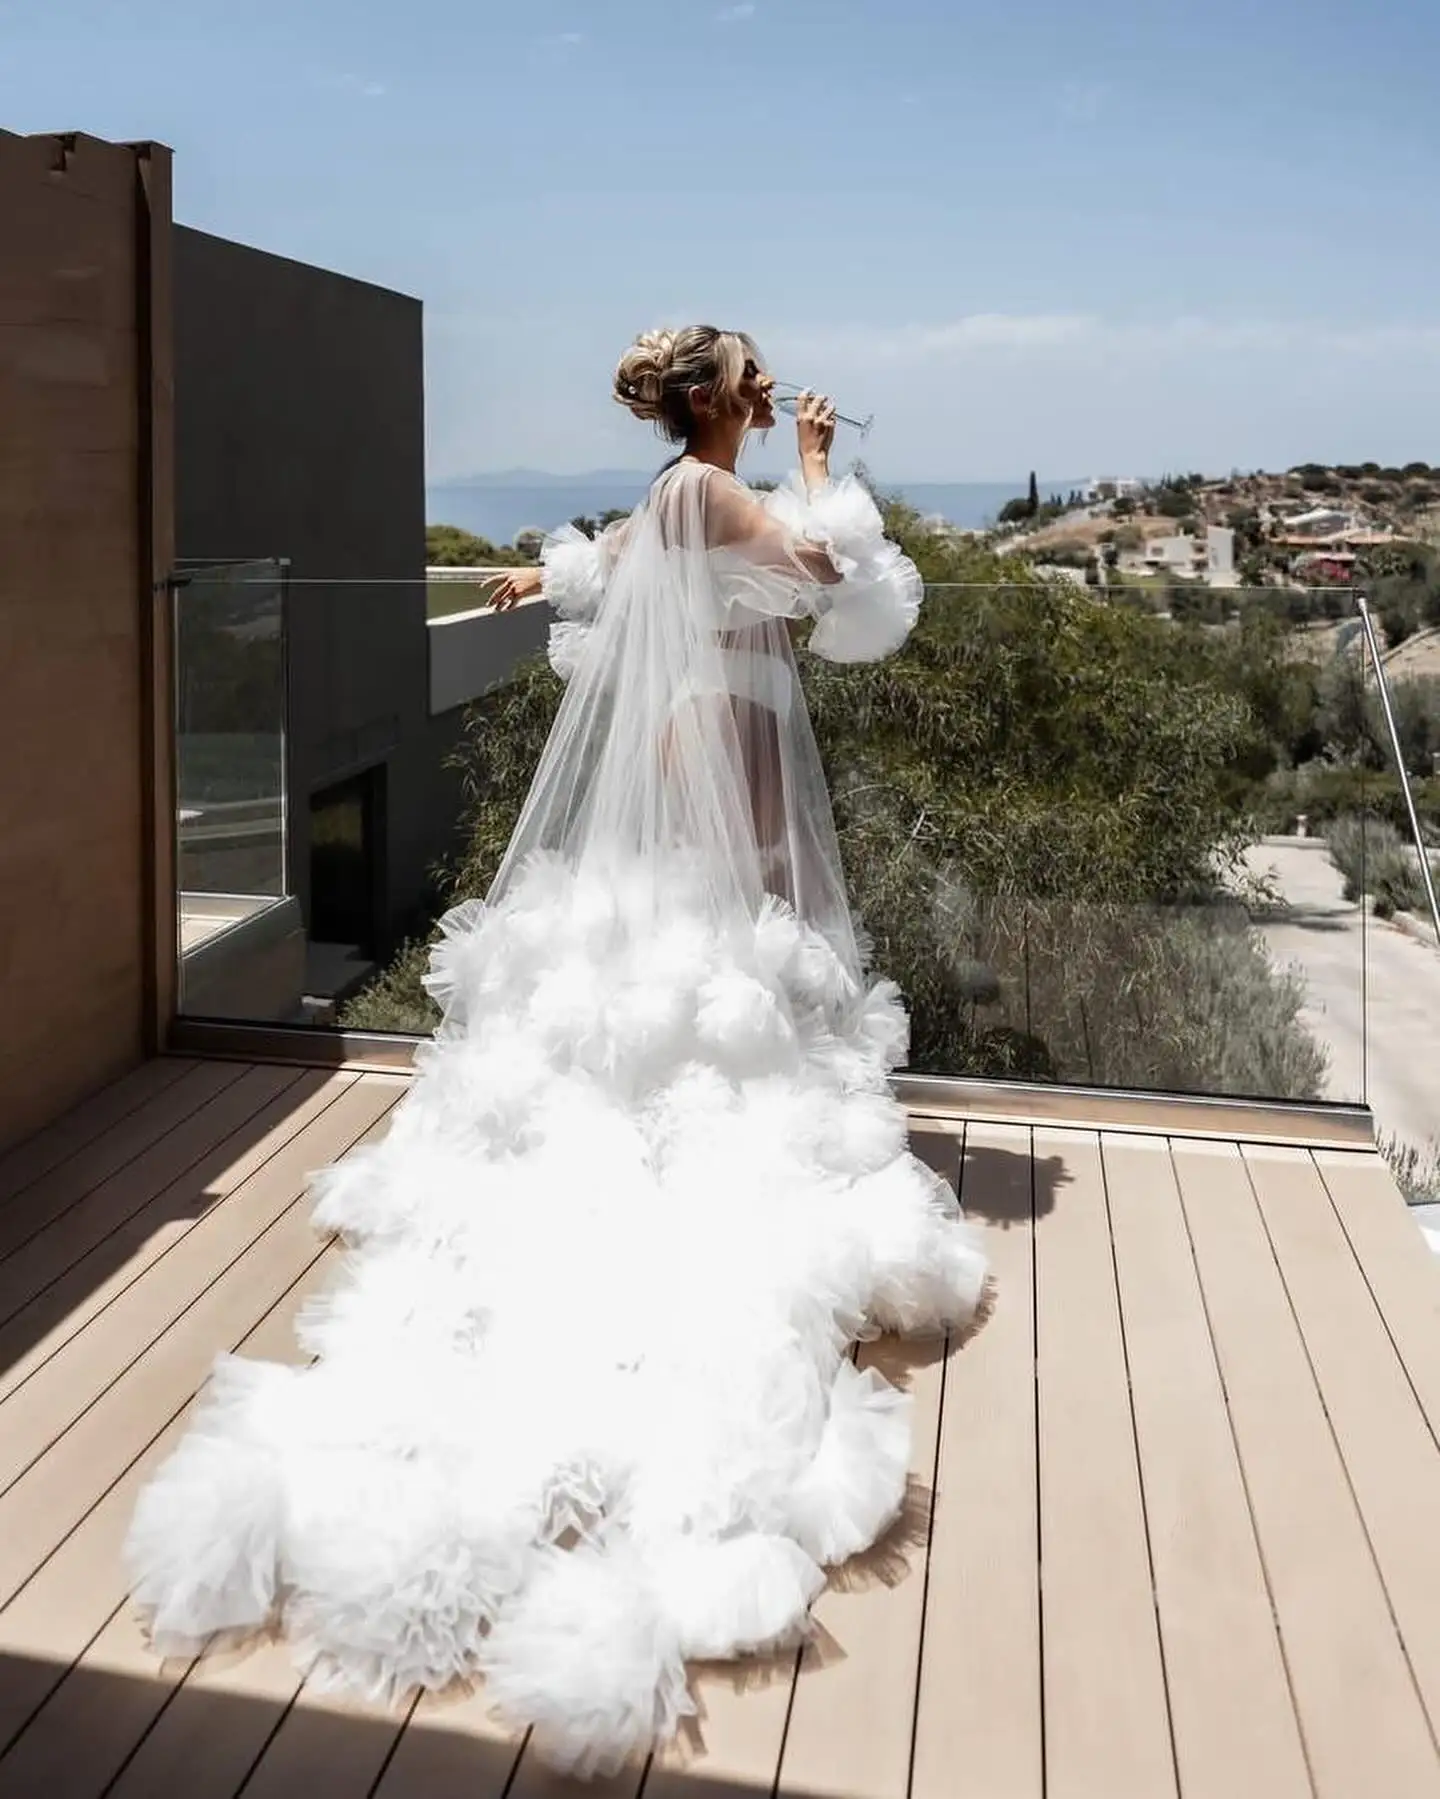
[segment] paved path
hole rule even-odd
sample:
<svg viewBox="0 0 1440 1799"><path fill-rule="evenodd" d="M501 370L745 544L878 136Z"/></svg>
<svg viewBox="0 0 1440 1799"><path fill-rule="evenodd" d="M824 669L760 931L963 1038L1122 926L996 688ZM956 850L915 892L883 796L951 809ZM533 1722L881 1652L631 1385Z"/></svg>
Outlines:
<svg viewBox="0 0 1440 1799"><path fill-rule="evenodd" d="M1369 1099L1380 1136L1390 1133L1421 1148L1440 1137L1440 947L1416 939L1399 927L1363 914L1360 907L1343 899L1342 881L1319 839L1271 840L1253 849L1248 860L1254 872L1272 874L1287 903L1286 916L1265 922L1261 928L1277 962L1298 967L1309 988L1304 1021L1332 1058L1326 1096L1338 1100Z"/></svg>

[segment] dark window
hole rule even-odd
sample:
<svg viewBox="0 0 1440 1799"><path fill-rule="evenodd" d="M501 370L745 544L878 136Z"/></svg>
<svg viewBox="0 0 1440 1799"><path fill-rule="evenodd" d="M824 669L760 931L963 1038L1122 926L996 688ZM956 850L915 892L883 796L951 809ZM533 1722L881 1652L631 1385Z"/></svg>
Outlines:
<svg viewBox="0 0 1440 1799"><path fill-rule="evenodd" d="M382 884L383 768L374 768L318 791L311 799L309 938L316 942L352 946L367 958L378 954L382 932Z"/></svg>

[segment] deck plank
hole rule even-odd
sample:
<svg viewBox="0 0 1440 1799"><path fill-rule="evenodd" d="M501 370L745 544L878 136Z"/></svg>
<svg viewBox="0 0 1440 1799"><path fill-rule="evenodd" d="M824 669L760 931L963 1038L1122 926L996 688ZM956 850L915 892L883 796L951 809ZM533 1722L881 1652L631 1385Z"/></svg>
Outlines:
<svg viewBox="0 0 1440 1799"><path fill-rule="evenodd" d="M887 1339L863 1347L859 1361L912 1394L911 1489L904 1516L888 1538L835 1573L811 1609L816 1631L801 1655L776 1788L777 1799L904 1799L909 1779L925 1590L924 1579L945 1367L945 1338L904 1342Z"/></svg>
<svg viewBox="0 0 1440 1799"><path fill-rule="evenodd" d="M198 1064L190 1058L162 1057L150 1059L67 1111L53 1123L25 1138L0 1156L0 1209L19 1191L48 1174L116 1126L122 1120L146 1105Z"/></svg>
<svg viewBox="0 0 1440 1799"><path fill-rule="evenodd" d="M482 1690L457 1700L425 1696L416 1707L371 1799L504 1799L525 1739L495 1723ZM116 1799L139 1799L135 1796L116 1795ZM165 1799L164 1793L156 1793L153 1799Z"/></svg>
<svg viewBox="0 0 1440 1799"><path fill-rule="evenodd" d="M51 1565L69 1564L68 1582L84 1582L96 1605L113 1600L111 1614L87 1647L82 1644L73 1680L63 1682L29 1727L15 1751L17 1766L42 1767L48 1759L67 1759L99 1792L140 1744L122 1779L128 1790L174 1791L166 1780L193 1756L203 1770L204 1794L229 1795L246 1775L301 1688L301 1678L283 1644L239 1656L207 1658L191 1667L158 1664L129 1605L113 1599L116 1584L124 1580L118 1551L140 1484L183 1430L184 1417L176 1417L156 1444L121 1479L99 1509L105 1515L98 1530L87 1521L65 1543ZM367 1077L349 1084L330 1107L256 1177L280 1196L303 1188L307 1173L359 1143L382 1136L402 1083ZM292 1363L299 1358L291 1327L297 1309L335 1271L333 1250L317 1241L308 1228L290 1230L290 1280L281 1299L246 1341L246 1352ZM274 1254L275 1234L259 1233L223 1278L264 1289L264 1259ZM115 1690L124 1700L106 1708L106 1729L85 1731L83 1715L96 1673L126 1677ZM297 1224L302 1201L292 1201L279 1222ZM213 1216L241 1206L241 1188ZM84 1750L64 1749L77 1734L86 1736ZM92 1570L88 1580L76 1560L89 1556ZM189 1289L184 1282L171 1294L179 1305ZM96 1554L110 1557L108 1568L95 1568Z"/></svg>
<svg viewBox="0 0 1440 1799"><path fill-rule="evenodd" d="M113 1788L114 1799L158 1799L177 1790L177 1773L193 1766L200 1772L187 1778L187 1799L193 1783L194 1799L228 1799L257 1764L294 1705L311 1703L287 1644L274 1642L238 1655L211 1655L186 1669L157 1670L136 1619L124 1607L106 1629L108 1665L151 1670L152 1685L165 1688L156 1702L165 1704ZM333 1246L309 1266L285 1311L290 1321L303 1300L334 1276L339 1254ZM381 1711L363 1714L368 1741L386 1751L394 1737L382 1737L391 1723L397 1731L404 1719ZM335 1149L310 1129L302 1151L305 1169L335 1159ZM378 1141L390 1123L388 1109L350 1145ZM283 1353L268 1358L293 1363L301 1359L292 1334ZM337 1705L327 1702L325 1733L331 1732Z"/></svg>
<svg viewBox="0 0 1440 1799"><path fill-rule="evenodd" d="M520 1758L513 1782L505 1793L505 1799L588 1799L632 1799L640 1791L645 1775L645 1763L629 1764L613 1775L586 1781L564 1775L546 1766L535 1754L531 1745L527 1743ZM414 1790L415 1799L423 1799L418 1788ZM749 1799L756 1799L752 1789Z"/></svg>
<svg viewBox="0 0 1440 1799"><path fill-rule="evenodd" d="M289 1707L243 1787L245 1799L355 1799L367 1799L392 1756L406 1724L406 1717L380 1704L338 1697Z"/></svg>
<svg viewBox="0 0 1440 1799"><path fill-rule="evenodd" d="M156 1342L151 1343L102 1394L0 1500L0 1601L8 1600L36 1567L62 1542L94 1501L125 1470L137 1449L189 1402L220 1352L240 1341L283 1292L315 1241L300 1180L288 1207L253 1245L252 1252L213 1279ZM326 1160L349 1146L395 1099L402 1084L374 1075L342 1097L313 1128L313 1144ZM103 1316L80 1339L103 1327Z"/></svg>
<svg viewBox="0 0 1440 1799"><path fill-rule="evenodd" d="M39 1268L28 1298L0 1328L0 1404L142 1275L160 1261L206 1214L257 1172L289 1141L297 1136L358 1078L355 1074L312 1071L284 1088L240 1130L218 1144L213 1154L115 1225L101 1241L58 1273ZM6 1287L6 1276L28 1256L24 1250L0 1266L0 1288Z"/></svg>
<svg viewBox="0 0 1440 1799"><path fill-rule="evenodd" d="M1238 1145L1186 1142L1175 1146L1176 1173L1280 1632L1317 1799L1354 1799L1357 1794L1384 1793L1387 1799L1433 1799L1437 1786L1433 1744L1355 1503Z"/></svg>
<svg viewBox="0 0 1440 1799"><path fill-rule="evenodd" d="M699 1711L690 1728L656 1758L644 1788L644 1799L691 1799L698 1782L708 1799L752 1799L757 1792L768 1793L776 1778L799 1660L794 1649L747 1661L692 1670L692 1689Z"/></svg>
<svg viewBox="0 0 1440 1799"><path fill-rule="evenodd" d="M1343 1152L1315 1151L1312 1158L1329 1194L1431 1428L1440 1440L1440 1264L1417 1228L1382 1157L1376 1152Z"/></svg>
<svg viewBox="0 0 1440 1799"><path fill-rule="evenodd" d="M983 1229L994 1285L990 1311L973 1337L953 1348L945 1382L930 1551L911 1793L914 1799L1040 1799L1043 1785L1040 1644L1040 1599L1037 1559L1037 1457L1033 1289L1034 1199L1030 1131L1023 1126L970 1124L964 1134L960 1195L967 1217Z"/></svg>
<svg viewBox="0 0 1440 1799"><path fill-rule="evenodd" d="M1242 1151L1260 1208L1408 1659L1434 1732L1440 1721L1440 1520L1440 1459L1434 1438L1312 1157L1249 1145ZM1436 1762L1436 1785L1440 1791L1440 1759Z"/></svg>
<svg viewBox="0 0 1440 1799"><path fill-rule="evenodd" d="M128 1217L130 1207L151 1203L167 1187L180 1185L194 1170L205 1166L228 1138L297 1084L303 1071L271 1065L248 1068L176 1126L199 1151L194 1160L180 1168L173 1180L157 1184L144 1162L128 1164L98 1184L0 1260L0 1324Z"/></svg>
<svg viewBox="0 0 1440 1799"><path fill-rule="evenodd" d="M862 1346L857 1360L911 1393L913 1434L906 1513L889 1537L833 1575L811 1610L816 1632L798 1656L787 1654L750 1668L709 1670L697 1689L704 1708L699 1753L688 1743L659 1759L644 1790L644 1799L684 1799L697 1778L720 1799L738 1799L774 1788L777 1799L888 1799L908 1793L913 1755L927 1594L926 1573L931 1538L950 1343L944 1336L907 1342L891 1339ZM910 1132L910 1150L959 1191L964 1131L928 1121Z"/></svg>
<svg viewBox="0 0 1440 1799"><path fill-rule="evenodd" d="M1181 1792L1189 1799L1227 1799L1252 1791L1273 1799L1309 1799L1311 1786L1259 1550L1167 1143L1163 1138L1106 1132L1102 1144L1142 1479Z"/></svg>
<svg viewBox="0 0 1440 1799"><path fill-rule="evenodd" d="M315 1165L343 1153L393 1095L366 1087L352 1087L308 1130L291 1139L234 1191L226 1203L205 1214L165 1257L129 1286L0 1405L0 1519L4 1519L4 1495L82 1415L136 1367L143 1372L145 1353L166 1339L172 1325L214 1284L227 1280L255 1242L302 1200ZM298 1228L308 1230L307 1204Z"/></svg>
<svg viewBox="0 0 1440 1799"><path fill-rule="evenodd" d="M70 1742L72 1754L94 1751L99 1721L90 1716L93 1689L75 1690L83 1720L78 1728L69 1701L58 1707L53 1699L75 1666L120 1614L129 1614L121 1549L141 1486L179 1442L187 1419L183 1412L143 1449L133 1463L0 1614L0 1652L26 1665L28 1678L22 1682L13 1676L0 1691L0 1747L17 1737L31 1719L46 1720L25 1751L45 1766L58 1746ZM281 1361L297 1354L292 1326L300 1305L323 1284L334 1251L315 1243L310 1263L238 1346L244 1354ZM147 1649L144 1669L154 1688L153 1711L165 1702L182 1670L163 1669ZM103 1767L92 1789L97 1795L138 1736L138 1732ZM0 1756L0 1776L7 1783L25 1761ZM212 1749L207 1738L206 1756L196 1759L198 1767L224 1752L222 1743ZM168 1795L178 1790L172 1783L157 1790Z"/></svg>
<svg viewBox="0 0 1440 1799"><path fill-rule="evenodd" d="M248 1072L242 1064L198 1063L84 1148L11 1197L0 1209L0 1260L10 1255L123 1170L132 1171L134 1178L162 1185L175 1178L203 1149L207 1129L204 1117L197 1128L192 1121L209 1103ZM202 1148L190 1149L197 1136Z"/></svg>
<svg viewBox="0 0 1440 1799"><path fill-rule="evenodd" d="M1064 1172L1052 1211L1036 1223L1036 1318L1040 1464L1040 1560L1043 1582L1043 1654L1047 1799L1103 1793L1110 1799L1161 1799L1177 1790L1159 1638L1099 1138L1094 1132L1036 1132L1036 1161L1052 1159Z"/></svg>
<svg viewBox="0 0 1440 1799"><path fill-rule="evenodd" d="M228 1799L237 1792L302 1683L287 1644L271 1642L238 1654L212 1654L188 1665L159 1664L135 1612L126 1598L79 1660L78 1671L120 1673L132 1683L136 1693L123 1718L111 1720L103 1743L91 1733L82 1752L91 1774L90 1792L104 1791L109 1799L165 1799L182 1790L188 1799ZM301 1307L334 1278L340 1259L337 1245L318 1246L298 1278L241 1348L247 1356L295 1365L302 1359L293 1327ZM20 1746L42 1733L57 1743L82 1729L84 1680L60 1688ZM178 1441L183 1420L166 1437Z"/></svg>

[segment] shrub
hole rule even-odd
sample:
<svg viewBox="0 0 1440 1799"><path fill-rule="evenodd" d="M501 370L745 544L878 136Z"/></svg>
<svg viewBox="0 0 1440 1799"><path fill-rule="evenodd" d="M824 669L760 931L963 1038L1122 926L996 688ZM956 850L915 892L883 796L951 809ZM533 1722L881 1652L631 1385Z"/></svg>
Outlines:
<svg viewBox="0 0 1440 1799"><path fill-rule="evenodd" d="M340 1007L340 1025L345 1030L427 1035L440 1023L440 1013L421 983L428 963L429 941L422 940L405 943L390 964Z"/></svg>
<svg viewBox="0 0 1440 1799"><path fill-rule="evenodd" d="M1395 827L1385 820L1356 814L1337 818L1326 831L1326 843L1331 862L1342 875L1344 898L1353 902L1370 895L1377 916L1390 917L1398 910L1411 910L1424 903L1424 888L1411 846Z"/></svg>
<svg viewBox="0 0 1440 1799"><path fill-rule="evenodd" d="M1369 849L1370 837L1364 818L1359 815L1346 815L1333 820L1325 832L1327 853L1332 864L1342 876L1344 898L1350 902L1358 902L1367 889L1369 874Z"/></svg>
<svg viewBox="0 0 1440 1799"><path fill-rule="evenodd" d="M920 1017L912 1059L918 1067L982 1074L1010 1073L1130 1088L1316 1098L1323 1088L1327 1060L1299 1020L1305 992L1296 977L1276 970L1242 906L1222 901L1167 907L1048 900L982 901L971 897L957 942L930 947L933 961L945 953L993 971L997 993L983 1019L975 1008L957 1008L948 1033L935 1034L941 1019L932 1011ZM1003 1049L1020 1067L997 1066L997 1049Z"/></svg>
<svg viewBox="0 0 1440 1799"><path fill-rule="evenodd" d="M1377 1143L1407 1204L1440 1203L1440 1142L1432 1138L1424 1148L1400 1140L1392 1133L1388 1133Z"/></svg>
<svg viewBox="0 0 1440 1799"><path fill-rule="evenodd" d="M1352 765L1339 765L1316 760L1297 768L1277 770L1253 794L1251 804L1257 830L1288 835L1301 815L1307 818L1311 832L1322 831L1345 814L1365 814L1408 834L1408 817L1398 779L1391 773L1377 773ZM1411 783L1422 828L1440 837L1440 778Z"/></svg>

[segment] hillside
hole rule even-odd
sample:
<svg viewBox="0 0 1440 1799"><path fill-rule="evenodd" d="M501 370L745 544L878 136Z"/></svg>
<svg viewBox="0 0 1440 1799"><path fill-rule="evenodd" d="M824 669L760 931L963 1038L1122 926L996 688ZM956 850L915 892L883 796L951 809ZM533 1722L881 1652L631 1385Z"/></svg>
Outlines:
<svg viewBox="0 0 1440 1799"><path fill-rule="evenodd" d="M1236 472L1218 480L1191 473L1151 482L1097 482L1065 504L1048 503L1026 518L1021 500L1006 508L1012 521L996 534L1006 548L1034 562L1067 565L1105 583L1183 586L1197 581L1213 588L1341 589L1362 581L1377 598L1381 587L1409 589L1410 631L1428 620L1430 590L1438 587L1436 549L1440 547L1440 469L1416 462L1399 469L1375 464L1329 467L1311 463L1282 474Z"/></svg>
<svg viewBox="0 0 1440 1799"><path fill-rule="evenodd" d="M1440 625L1417 632L1386 653L1383 658L1387 673L1391 679L1440 678Z"/></svg>

